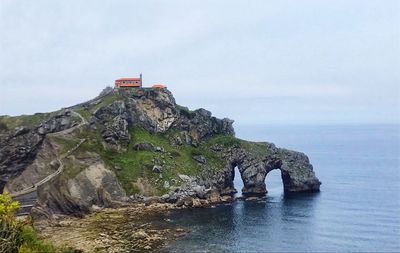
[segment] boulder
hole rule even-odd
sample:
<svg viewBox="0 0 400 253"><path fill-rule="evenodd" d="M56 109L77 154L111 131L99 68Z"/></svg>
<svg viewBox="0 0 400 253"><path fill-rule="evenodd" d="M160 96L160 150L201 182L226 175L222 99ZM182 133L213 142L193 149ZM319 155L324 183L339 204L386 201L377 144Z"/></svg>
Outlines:
<svg viewBox="0 0 400 253"><path fill-rule="evenodd" d="M136 143L133 147L134 150L141 151L154 151L155 148L154 147L151 143L145 142L139 142L141 143Z"/></svg>
<svg viewBox="0 0 400 253"><path fill-rule="evenodd" d="M170 185L168 181L164 181L164 185L162 186L166 189L169 189L170 187Z"/></svg>
<svg viewBox="0 0 400 253"><path fill-rule="evenodd" d="M158 165L154 165L152 171L156 173L161 173L162 169L162 167Z"/></svg>
<svg viewBox="0 0 400 253"><path fill-rule="evenodd" d="M197 161L197 162L201 164L205 164L207 163L207 159L202 155L197 155L193 156L193 159Z"/></svg>
<svg viewBox="0 0 400 253"><path fill-rule="evenodd" d="M165 152L164 148L162 147L156 146L154 149L154 151L159 152Z"/></svg>

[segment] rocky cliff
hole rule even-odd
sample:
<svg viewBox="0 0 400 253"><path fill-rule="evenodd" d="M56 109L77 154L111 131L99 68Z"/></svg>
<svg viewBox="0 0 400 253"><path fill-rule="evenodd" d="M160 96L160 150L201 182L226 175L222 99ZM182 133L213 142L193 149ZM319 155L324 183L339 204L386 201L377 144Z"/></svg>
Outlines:
<svg viewBox="0 0 400 253"><path fill-rule="evenodd" d="M305 154L276 147L274 144L265 142L249 142L235 137L232 120L213 117L210 111L203 109L193 110L177 105L173 96L167 89L138 88L134 89L109 89L105 90L95 99L57 112L41 115L24 116L23 122L17 117L0 117L0 191L6 190L20 196L30 187L36 191L39 205L55 212L72 214L86 212L97 206L109 206L129 200L147 198L157 196L158 201L179 203L190 198L205 200L217 196L230 194L237 191L233 187L234 168L238 167L244 184L243 193L249 196L267 194L265 178L269 171L276 169L281 171L283 185L285 192L318 191L321 183L315 175L313 168Z"/></svg>

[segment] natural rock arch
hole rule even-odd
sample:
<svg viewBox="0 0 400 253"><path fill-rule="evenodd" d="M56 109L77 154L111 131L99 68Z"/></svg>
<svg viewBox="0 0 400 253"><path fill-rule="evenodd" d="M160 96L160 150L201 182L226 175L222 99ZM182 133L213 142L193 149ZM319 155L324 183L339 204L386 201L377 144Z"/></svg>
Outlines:
<svg viewBox="0 0 400 253"><path fill-rule="evenodd" d="M265 147L265 152L261 153L249 152L243 148L239 147L235 147L228 149L225 153L225 158L228 162L227 168L219 175L214 185L215 188L218 188L221 194L231 194L236 192L241 189L235 189L233 182L235 174L235 167L238 167L244 186L241 190L243 195L248 196L257 196L264 195L268 192L265 183L265 178L270 171L278 169L281 173L283 188L285 192L319 191L320 183L314 172L307 156L302 153L289 150L276 148L274 144L267 143Z"/></svg>

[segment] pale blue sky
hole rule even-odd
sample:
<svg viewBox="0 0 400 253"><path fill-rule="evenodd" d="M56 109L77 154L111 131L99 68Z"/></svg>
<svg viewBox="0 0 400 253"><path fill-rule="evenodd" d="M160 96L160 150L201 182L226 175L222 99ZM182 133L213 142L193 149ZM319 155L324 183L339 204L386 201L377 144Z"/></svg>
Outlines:
<svg viewBox="0 0 400 253"><path fill-rule="evenodd" d="M136 76L143 71L145 85L164 82L174 94L178 103L194 108L203 107L212 111L216 116L234 118L237 124L280 124L381 123L400 123L400 1L347 0L283 1L254 0L250 1L164 0L128 1L41 1L0 0L0 114L18 114L51 111L87 100L98 94L104 86L113 84L114 79L125 76Z"/></svg>

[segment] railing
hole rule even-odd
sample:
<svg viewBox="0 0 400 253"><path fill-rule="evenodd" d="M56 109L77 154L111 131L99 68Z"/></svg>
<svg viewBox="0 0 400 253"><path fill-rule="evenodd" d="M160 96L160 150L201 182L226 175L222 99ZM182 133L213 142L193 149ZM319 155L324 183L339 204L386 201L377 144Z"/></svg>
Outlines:
<svg viewBox="0 0 400 253"><path fill-rule="evenodd" d="M15 198L16 197L36 191L38 187L47 182L53 178L58 175L63 171L64 167L62 160L71 154L77 149L79 148L82 143L86 141L86 139L81 139L79 143L76 146L69 150L58 158L57 159L60 165L58 169L53 173L47 176L41 180L30 187L17 192L11 193L10 196ZM87 121L78 113L74 111L71 112L81 119L81 123L80 124L76 126L57 133L57 134L64 133L68 132L82 126L83 125L87 124Z"/></svg>

